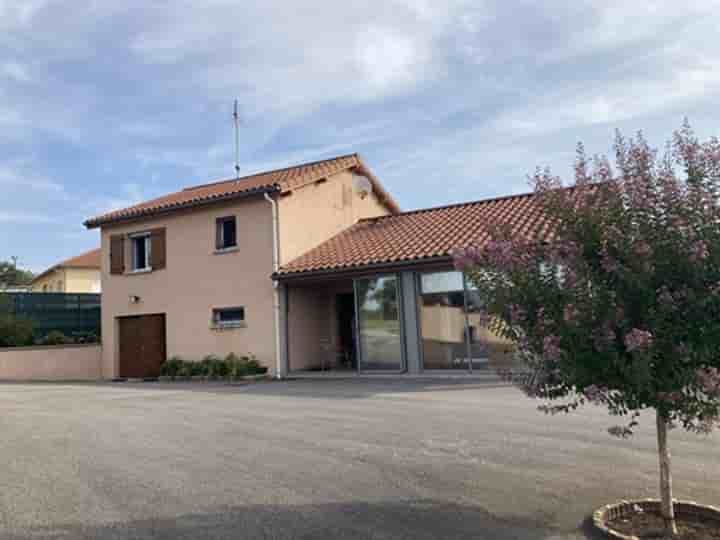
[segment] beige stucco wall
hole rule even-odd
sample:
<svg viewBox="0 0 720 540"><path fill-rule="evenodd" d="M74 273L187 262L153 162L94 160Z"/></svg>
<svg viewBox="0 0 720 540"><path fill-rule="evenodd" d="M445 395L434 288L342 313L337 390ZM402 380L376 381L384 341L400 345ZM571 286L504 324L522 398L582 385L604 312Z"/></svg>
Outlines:
<svg viewBox="0 0 720 540"><path fill-rule="evenodd" d="M181 212L137 223L105 227L102 231L102 279L103 375L108 378L118 376L117 318L122 316L165 313L166 318L168 358L177 355L188 360L198 360L209 354L225 355L231 352L254 355L274 373L275 367L272 272L272 216L269 204L260 197ZM148 273L131 275L110 275L109 270L110 234L130 234L160 227L166 227L167 265L165 269ZM215 255L215 219L230 215L237 216L238 250ZM212 308L245 306L247 327L219 331L211 328ZM138 304L130 304L130 295L142 298Z"/></svg>
<svg viewBox="0 0 720 540"><path fill-rule="evenodd" d="M372 194L363 199L353 188L353 174L348 170L332 176L326 181L307 185L279 198L280 252L281 265L288 262L354 224L360 219L389 214L389 210Z"/></svg>
<svg viewBox="0 0 720 540"><path fill-rule="evenodd" d="M292 285L288 286L288 327L289 365L291 371L325 368L332 369L337 361L337 351L339 340L339 324L336 299L337 294L354 292L352 281L332 281L312 286Z"/></svg>
<svg viewBox="0 0 720 540"><path fill-rule="evenodd" d="M68 345L66 346L32 347L25 347L6 349L0 349L0 380L97 380L101 378L101 370L102 348L98 345Z"/></svg>
<svg viewBox="0 0 720 540"><path fill-rule="evenodd" d="M101 271L96 269L69 268L66 271L66 292L71 293L101 293Z"/></svg>
<svg viewBox="0 0 720 540"><path fill-rule="evenodd" d="M64 269L57 269L52 271L33 282L32 287L32 292L65 292L65 274ZM58 285L62 285L59 291L58 289Z"/></svg>
<svg viewBox="0 0 720 540"><path fill-rule="evenodd" d="M32 292L52 292L75 293L99 293L101 285L101 274L100 270L87 268L58 268L36 280L32 286ZM47 286L47 291L43 290L43 286ZM58 290L58 285L62 286Z"/></svg>

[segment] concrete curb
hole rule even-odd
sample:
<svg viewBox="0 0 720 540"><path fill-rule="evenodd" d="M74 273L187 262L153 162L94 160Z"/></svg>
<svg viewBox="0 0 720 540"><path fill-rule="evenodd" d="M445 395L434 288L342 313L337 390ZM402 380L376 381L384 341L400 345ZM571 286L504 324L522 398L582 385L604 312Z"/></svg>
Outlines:
<svg viewBox="0 0 720 540"><path fill-rule="evenodd" d="M637 536L621 534L609 528L607 522L635 513L635 508L639 507L645 511L660 512L660 501L656 499L640 499L629 501L622 501L606 505L597 510L593 514L593 527L606 537L615 540L640 540ZM720 522L720 508L700 504L693 501L682 501L674 500L674 506L678 517L688 516Z"/></svg>

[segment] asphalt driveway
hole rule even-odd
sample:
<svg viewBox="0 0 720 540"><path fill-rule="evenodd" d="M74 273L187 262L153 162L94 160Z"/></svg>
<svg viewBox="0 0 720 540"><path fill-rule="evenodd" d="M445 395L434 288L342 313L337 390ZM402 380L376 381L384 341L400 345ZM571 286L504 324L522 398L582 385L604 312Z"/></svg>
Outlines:
<svg viewBox="0 0 720 540"><path fill-rule="evenodd" d="M37 385L0 384L0 538L119 539L330 539L334 538L373 539L557 539L586 538L582 523L596 506L621 498L655 495L657 479L652 417L642 418L643 430L631 441L617 441L604 432L613 421L600 409L589 408L569 416L546 417L514 389L486 384L368 381L288 381L233 387L158 384ZM676 495L711 504L720 504L720 436L700 437L672 431Z"/></svg>

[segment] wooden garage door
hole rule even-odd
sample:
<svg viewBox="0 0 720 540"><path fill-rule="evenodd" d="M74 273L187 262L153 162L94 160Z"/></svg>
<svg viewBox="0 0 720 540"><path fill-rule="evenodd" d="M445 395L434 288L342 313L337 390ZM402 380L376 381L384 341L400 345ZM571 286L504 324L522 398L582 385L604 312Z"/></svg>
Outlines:
<svg viewBox="0 0 720 540"><path fill-rule="evenodd" d="M166 353L165 324L165 315L145 315L147 316L125 317L119 319L119 376L125 378L147 378L160 376L161 364L165 361Z"/></svg>

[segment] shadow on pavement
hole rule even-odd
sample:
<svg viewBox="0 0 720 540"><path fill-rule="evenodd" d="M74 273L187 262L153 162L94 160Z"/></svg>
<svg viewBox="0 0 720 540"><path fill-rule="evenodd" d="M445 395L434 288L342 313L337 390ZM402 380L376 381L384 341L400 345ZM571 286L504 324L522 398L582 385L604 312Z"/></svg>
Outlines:
<svg viewBox="0 0 720 540"><path fill-rule="evenodd" d="M152 390L180 392L195 392L219 394L227 394L240 393L248 395L292 397L297 398L342 399L359 399L380 396L384 394L414 394L462 390L512 389L512 385L496 380L464 380L384 379L373 380L367 379L291 379L280 381L275 380L237 383L189 382L97 383L110 385L114 388L130 390Z"/></svg>
<svg viewBox="0 0 720 540"><path fill-rule="evenodd" d="M348 539L388 540L393 539L424 540L438 539L523 540L548 540L552 538L567 538L551 530L541 522L532 522L522 518L496 518L480 508L427 501L409 501L405 503L361 503L285 506L264 505L230 508L222 511L184 515L174 518L161 518L93 526L75 524L38 528L2 537L7 540L17 540L29 538L50 539L91 539L124 540L130 538L139 540L214 539L301 539L305 540Z"/></svg>

